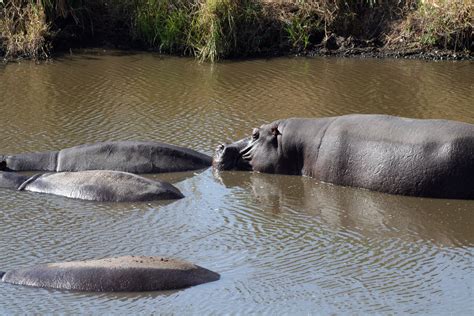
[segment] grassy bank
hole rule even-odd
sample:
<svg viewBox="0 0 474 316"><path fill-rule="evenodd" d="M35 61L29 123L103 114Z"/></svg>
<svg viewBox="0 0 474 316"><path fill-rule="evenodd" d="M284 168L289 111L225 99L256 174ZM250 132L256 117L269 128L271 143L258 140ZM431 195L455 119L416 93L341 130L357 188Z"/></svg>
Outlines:
<svg viewBox="0 0 474 316"><path fill-rule="evenodd" d="M150 49L166 53L194 56L199 59L213 61L222 58L228 58L313 51L317 52L338 51L370 47L391 50L424 49L445 49L470 53L472 49L473 25L473 6L471 0L0 0L0 54L9 59L24 57L36 59L47 58L52 51L59 51L77 47L108 46L122 48Z"/></svg>

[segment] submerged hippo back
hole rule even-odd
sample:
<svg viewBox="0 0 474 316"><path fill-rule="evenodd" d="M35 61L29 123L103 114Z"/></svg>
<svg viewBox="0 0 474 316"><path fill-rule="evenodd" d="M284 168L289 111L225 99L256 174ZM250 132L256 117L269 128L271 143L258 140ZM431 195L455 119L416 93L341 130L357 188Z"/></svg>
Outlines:
<svg viewBox="0 0 474 316"><path fill-rule="evenodd" d="M172 185L166 182L152 180L134 174L116 171L98 170L91 171L49 173L38 176L35 180L23 186L23 190L34 192L54 194L71 198L99 201L112 201L116 202L133 201L143 201L165 199L176 199L184 197L180 191Z"/></svg>
<svg viewBox="0 0 474 316"><path fill-rule="evenodd" d="M42 264L27 268L16 269L8 272L3 276L2 281L8 283L37 287L84 291L150 291L179 289L217 280L220 278L219 274L188 262L169 258L137 256L125 256L95 260Z"/></svg>
<svg viewBox="0 0 474 316"><path fill-rule="evenodd" d="M200 169L209 167L211 164L211 157L193 150L187 148L156 142L119 141L121 142L111 142L83 145L61 150L58 155L56 171L106 170L113 170L130 172L135 173L148 173L171 172L183 171Z"/></svg>
<svg viewBox="0 0 474 316"><path fill-rule="evenodd" d="M373 190L397 194L451 198L474 198L474 125L446 120L420 120L381 115L350 115L337 118L328 127L322 140L317 161L310 175L327 182L344 185L367 188Z"/></svg>

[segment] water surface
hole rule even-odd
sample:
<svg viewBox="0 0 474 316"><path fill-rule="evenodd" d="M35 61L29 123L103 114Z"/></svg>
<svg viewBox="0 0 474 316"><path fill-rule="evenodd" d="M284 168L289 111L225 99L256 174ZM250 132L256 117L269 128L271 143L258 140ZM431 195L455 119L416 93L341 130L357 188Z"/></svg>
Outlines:
<svg viewBox="0 0 474 316"><path fill-rule="evenodd" d="M188 260L220 273L222 277L219 281L179 291L143 293L84 293L39 289L0 284L0 314L36 313L195 314L227 313L308 314L473 314L474 202L403 197L319 183L310 178L238 172L214 173L209 169L204 171L152 176L173 182L187 197L176 202L130 203L95 203L33 193L0 190L0 271L40 263L124 255L166 255ZM320 58L286 58L205 64L186 59L147 54L84 54L70 56L42 65L25 62L0 66L0 153L53 150L84 143L113 140L156 140L189 147L210 154L219 142L240 138L262 123L293 116L314 117L358 113L381 113L420 118L442 118L474 123L474 64L467 62L438 62Z"/></svg>

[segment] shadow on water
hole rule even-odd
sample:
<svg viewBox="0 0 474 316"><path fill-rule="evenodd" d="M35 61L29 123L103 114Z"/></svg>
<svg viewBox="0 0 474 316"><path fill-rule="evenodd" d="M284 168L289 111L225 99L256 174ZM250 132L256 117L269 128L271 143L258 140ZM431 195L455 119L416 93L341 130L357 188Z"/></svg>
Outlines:
<svg viewBox="0 0 474 316"><path fill-rule="evenodd" d="M139 55L143 55L143 52L132 50L124 50L106 49L102 49L96 48L98 49L76 49L68 51L61 52L57 52L54 56L54 61L63 61L68 60L68 61L72 60L76 58L87 60L99 60L104 56L123 57Z"/></svg>
<svg viewBox="0 0 474 316"><path fill-rule="evenodd" d="M319 182L307 177L263 174L259 173L235 172L214 172L215 178L227 187L238 187L248 190L257 204L266 212L279 213L285 212L289 209L310 216L317 217L326 225L334 229L346 231L358 231L367 237L380 239L393 237L397 237L410 241L422 240L432 242L440 246L474 246L474 232L472 228L474 217L472 210L472 201L419 198L393 195L354 188L338 186Z"/></svg>

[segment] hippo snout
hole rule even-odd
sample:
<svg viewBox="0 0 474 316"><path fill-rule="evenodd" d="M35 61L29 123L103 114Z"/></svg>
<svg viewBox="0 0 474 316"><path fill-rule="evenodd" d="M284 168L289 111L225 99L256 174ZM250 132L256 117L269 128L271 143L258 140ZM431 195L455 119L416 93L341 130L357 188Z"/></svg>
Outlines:
<svg viewBox="0 0 474 316"><path fill-rule="evenodd" d="M213 165L215 161L221 159L221 158L226 147L225 144L220 144L216 147L215 152L213 158Z"/></svg>
<svg viewBox="0 0 474 316"><path fill-rule="evenodd" d="M246 160L245 162L242 158L241 151L248 146L250 139L246 138L230 144L221 144L217 146L213 159L213 167L218 170L235 170L233 169L242 170L250 170L250 166Z"/></svg>
<svg viewBox="0 0 474 316"><path fill-rule="evenodd" d="M214 153L213 160L217 159L215 158L219 158L221 157L223 152L225 149L225 144L219 144L216 148Z"/></svg>
<svg viewBox="0 0 474 316"><path fill-rule="evenodd" d="M237 157L238 152L234 149L227 146L223 144L221 144L216 147L216 150L213 159L213 167L217 169L218 170L229 170L233 168L234 161Z"/></svg>

